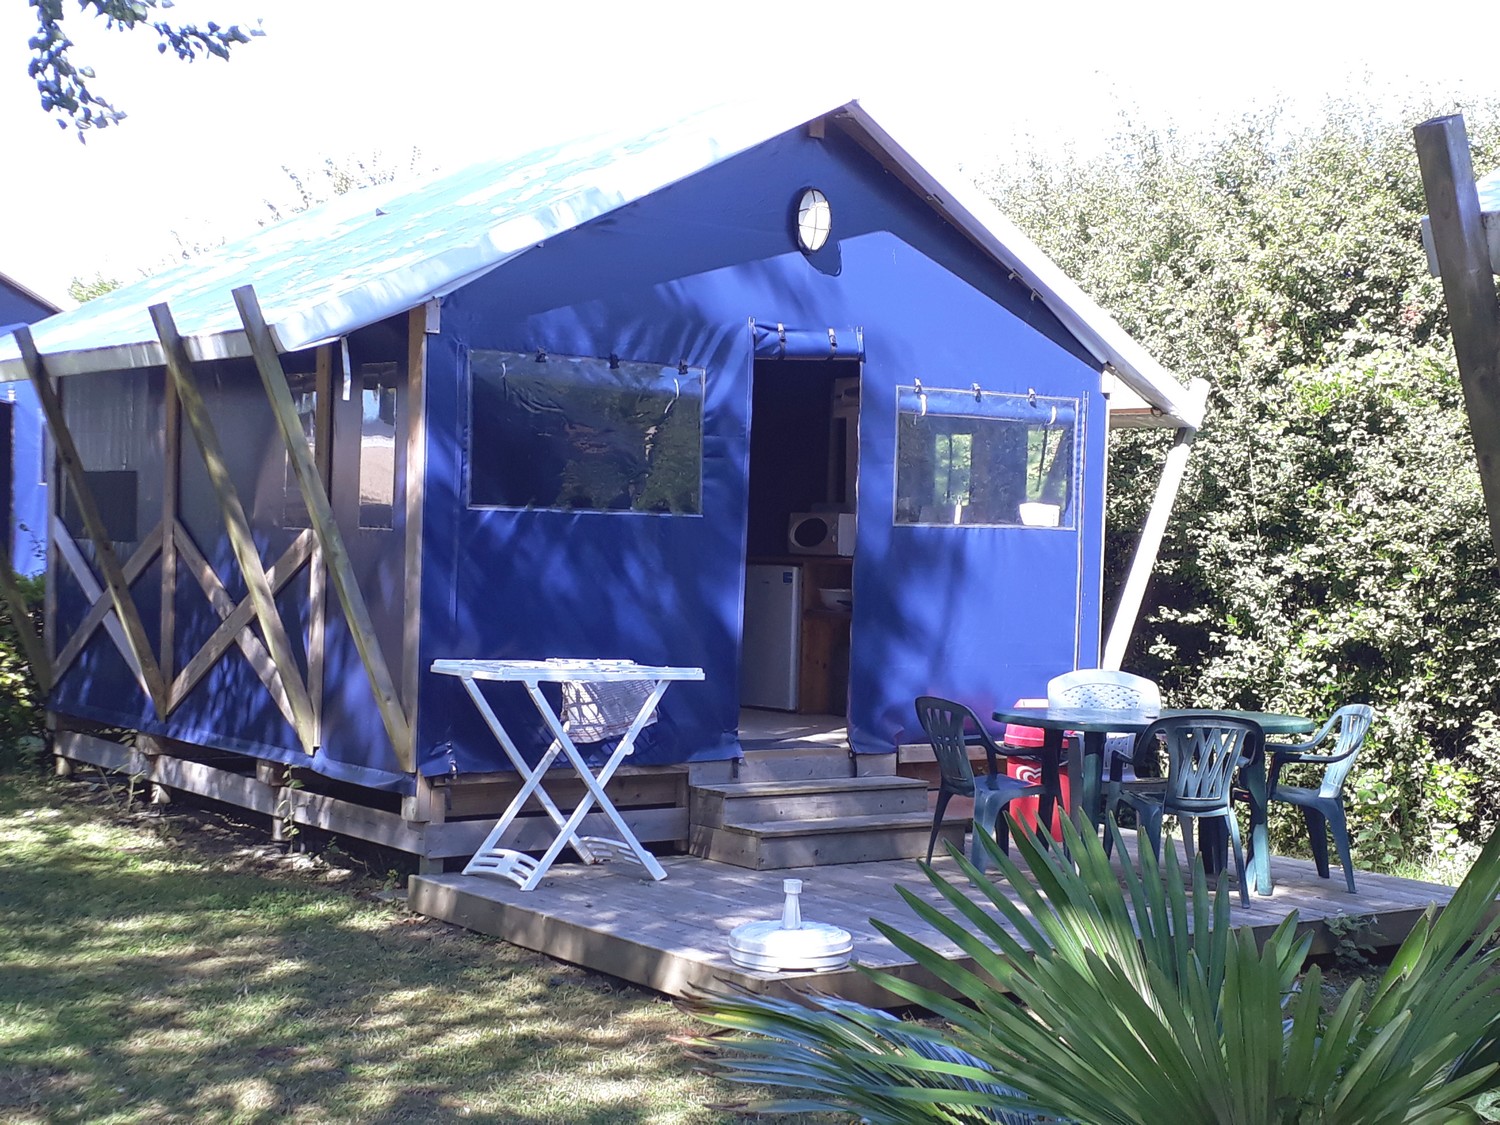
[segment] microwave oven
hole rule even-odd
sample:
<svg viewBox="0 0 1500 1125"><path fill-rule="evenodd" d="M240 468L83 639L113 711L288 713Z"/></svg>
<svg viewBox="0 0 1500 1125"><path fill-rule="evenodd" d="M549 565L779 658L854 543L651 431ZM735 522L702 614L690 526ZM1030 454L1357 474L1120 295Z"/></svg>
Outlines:
<svg viewBox="0 0 1500 1125"><path fill-rule="evenodd" d="M824 513L800 513L792 515L789 521L787 541L789 552L797 554L852 556L854 552L855 534L855 515L851 513L828 512Z"/></svg>

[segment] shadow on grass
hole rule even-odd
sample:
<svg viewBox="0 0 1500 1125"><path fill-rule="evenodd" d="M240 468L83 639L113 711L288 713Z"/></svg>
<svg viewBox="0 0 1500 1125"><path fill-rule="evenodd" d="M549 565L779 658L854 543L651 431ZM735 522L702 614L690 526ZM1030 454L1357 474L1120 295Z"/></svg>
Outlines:
<svg viewBox="0 0 1500 1125"><path fill-rule="evenodd" d="M315 876L235 870L235 856L213 855L183 839L191 827L125 823L110 809L77 803L79 785L0 778L0 1119L21 1121L148 1120L320 1121L699 1122L726 1120L705 1106L743 1095L693 1071L672 1037L701 1031L654 994L375 902L349 888L319 886Z"/></svg>

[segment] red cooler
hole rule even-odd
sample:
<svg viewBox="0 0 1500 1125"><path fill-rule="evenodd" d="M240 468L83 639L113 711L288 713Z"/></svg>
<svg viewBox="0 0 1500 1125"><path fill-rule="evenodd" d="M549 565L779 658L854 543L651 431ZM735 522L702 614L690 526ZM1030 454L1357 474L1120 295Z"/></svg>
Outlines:
<svg viewBox="0 0 1500 1125"><path fill-rule="evenodd" d="M1006 746L1028 750L1043 746L1045 733L1042 729L1011 724L1006 724L1002 736L1002 751ZM1006 771L1008 775L1031 784L1041 784L1041 763L1035 758L1007 757ZM1011 801L1009 807L1012 816L1021 824L1033 829L1037 822L1039 801L1038 797L1021 797ZM1060 768L1060 786L1062 793L1062 803L1055 806L1049 830L1053 839L1061 840L1061 821L1069 799L1070 785L1066 765ZM1020 700L1016 706L1046 706L1046 700Z"/></svg>

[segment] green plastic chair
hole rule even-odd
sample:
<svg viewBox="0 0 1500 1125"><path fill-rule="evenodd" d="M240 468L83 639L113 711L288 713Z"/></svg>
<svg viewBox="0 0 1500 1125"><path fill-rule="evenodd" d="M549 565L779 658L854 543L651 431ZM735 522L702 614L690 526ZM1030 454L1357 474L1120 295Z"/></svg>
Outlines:
<svg viewBox="0 0 1500 1125"><path fill-rule="evenodd" d="M964 705L941 697L924 696L916 698L915 707L919 721L931 744L940 772L940 781L926 861L931 862L947 805L954 795L974 798L974 808L970 860L983 872L988 858L977 837L981 831L989 833L1006 853L1009 849L1009 828L1004 813L1010 801L1018 797L1042 794L1044 787L1012 778L998 768L997 758L1004 754L970 708ZM968 745L969 731L970 727L985 750L988 768L985 778L976 779L970 762Z"/></svg>
<svg viewBox="0 0 1500 1125"><path fill-rule="evenodd" d="M1127 710L1155 714L1161 710L1161 698L1157 683L1144 677L1118 670L1085 668L1064 673L1049 680L1047 687L1047 703L1052 706L1084 708L1096 710ZM1157 791L1162 787L1160 778L1141 777L1135 771L1134 762L1137 740L1133 734L1108 734L1105 741L1105 763L1108 767L1102 810L1107 818L1123 801L1122 794L1127 789ZM1106 830L1103 839L1106 856L1112 853L1113 835Z"/></svg>
<svg viewBox="0 0 1500 1125"><path fill-rule="evenodd" d="M1125 790L1120 799L1137 810L1140 826L1158 859L1161 853L1162 820L1165 814L1175 815L1182 825L1186 853L1193 852L1192 821L1203 818L1221 818L1228 824L1242 904L1250 905L1245 861L1238 821L1232 803L1234 774L1240 765L1256 762L1263 751L1264 735L1257 723L1224 715L1200 714L1160 718L1139 735L1138 747L1150 747L1160 739L1167 754L1166 784L1161 793Z"/></svg>
<svg viewBox="0 0 1500 1125"><path fill-rule="evenodd" d="M1310 845L1320 878L1329 879L1328 836L1332 835L1344 870L1348 893L1356 893L1354 874L1342 791L1374 718L1374 709L1366 704L1341 706L1311 740L1290 746L1273 745L1267 792L1269 800L1278 800L1301 807L1308 832ZM1298 763L1322 764L1324 768L1321 784L1316 789L1294 787L1280 783L1280 774L1285 766ZM1330 750L1319 752L1318 748L1327 740L1336 726L1338 731Z"/></svg>

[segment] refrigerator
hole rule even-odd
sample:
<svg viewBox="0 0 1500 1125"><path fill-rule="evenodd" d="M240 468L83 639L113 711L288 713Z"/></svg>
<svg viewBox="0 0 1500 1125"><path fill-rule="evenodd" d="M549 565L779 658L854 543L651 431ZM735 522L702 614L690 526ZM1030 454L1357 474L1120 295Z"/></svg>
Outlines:
<svg viewBox="0 0 1500 1125"><path fill-rule="evenodd" d="M796 711L799 703L800 639L802 608L802 571L799 566L753 564L746 566L746 576L741 659L741 706Z"/></svg>

